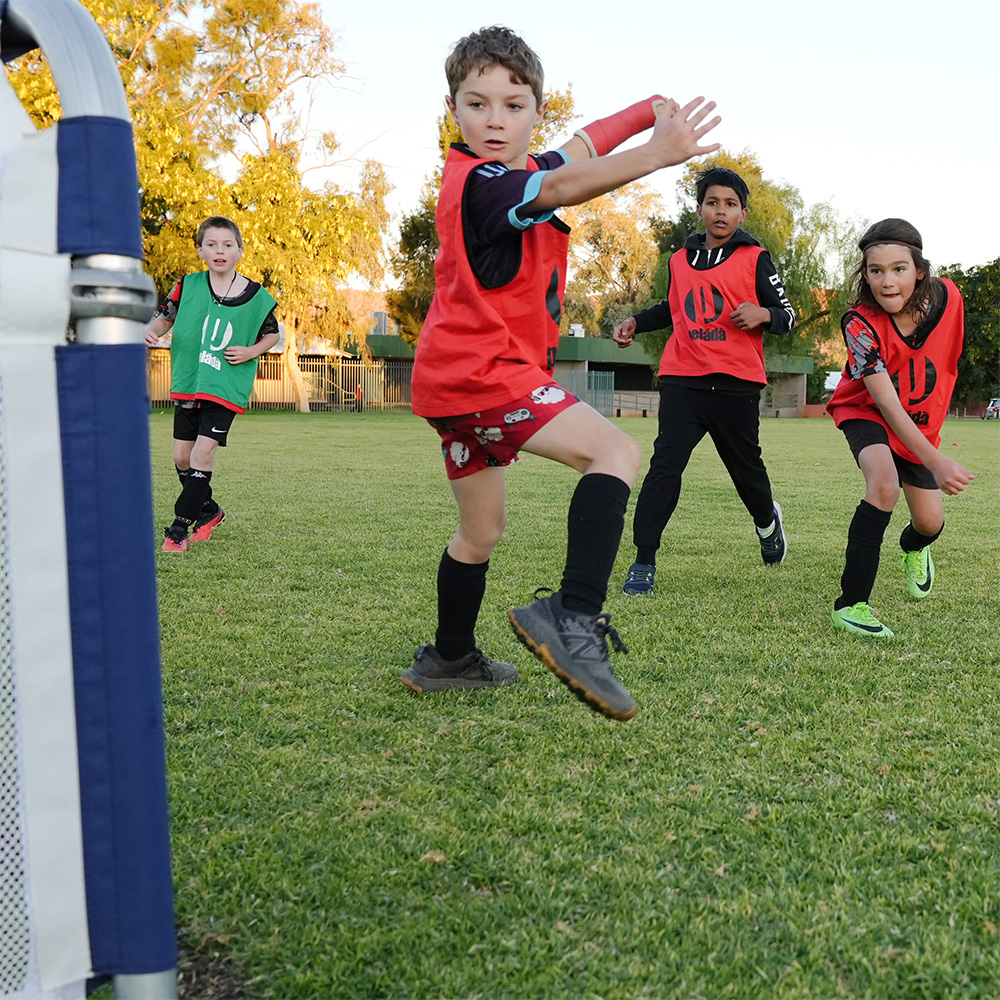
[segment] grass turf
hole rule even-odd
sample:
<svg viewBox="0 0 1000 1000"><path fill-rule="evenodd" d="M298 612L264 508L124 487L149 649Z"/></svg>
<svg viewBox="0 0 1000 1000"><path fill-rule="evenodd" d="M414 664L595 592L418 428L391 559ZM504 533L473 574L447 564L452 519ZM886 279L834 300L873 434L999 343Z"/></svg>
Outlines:
<svg viewBox="0 0 1000 1000"><path fill-rule="evenodd" d="M576 474L529 455L508 476L509 528L494 556L477 638L489 655L519 664L521 684L499 690L416 697L397 681L417 645L433 638L435 571L456 519L435 435L422 421L403 415L252 413L238 419L213 483L230 516L209 542L158 557L177 916L182 933L196 953L228 958L248 997L994 997L1000 989L1000 739L996 613L998 510L997 425L975 421L946 423L941 446L979 474L965 495L945 499L947 527L934 549L939 578L929 600L909 600L895 552L906 504L894 514L872 603L897 639L875 644L835 631L829 622L849 521L864 485L845 442L829 420L768 420L760 428L764 454L789 536L789 558L777 569L762 566L752 525L709 441L696 449L660 554L656 596L627 599L619 590L632 554L629 518L607 605L631 650L615 667L641 708L631 723L614 723L586 709L515 641L504 613L541 585L557 586L564 556L566 511ZM170 460L170 414L151 415L157 524L166 524L178 488ZM618 420L649 455L655 422Z"/></svg>

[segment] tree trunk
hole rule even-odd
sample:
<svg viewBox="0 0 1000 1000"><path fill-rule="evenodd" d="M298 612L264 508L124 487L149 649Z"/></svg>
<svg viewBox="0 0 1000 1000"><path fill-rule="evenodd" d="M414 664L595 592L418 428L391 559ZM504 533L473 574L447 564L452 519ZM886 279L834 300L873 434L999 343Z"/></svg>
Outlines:
<svg viewBox="0 0 1000 1000"><path fill-rule="evenodd" d="M308 393L302 373L297 361L297 323L294 317L287 316L286 336L283 359L286 370L291 380L296 397L298 411L306 413L310 412Z"/></svg>

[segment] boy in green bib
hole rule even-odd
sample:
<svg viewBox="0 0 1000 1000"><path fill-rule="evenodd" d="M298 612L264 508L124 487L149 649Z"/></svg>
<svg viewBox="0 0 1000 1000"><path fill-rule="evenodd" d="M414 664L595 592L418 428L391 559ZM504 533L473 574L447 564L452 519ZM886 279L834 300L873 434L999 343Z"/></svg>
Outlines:
<svg viewBox="0 0 1000 1000"><path fill-rule="evenodd" d="M184 552L190 540L207 540L215 527L225 519L225 511L212 496L212 468L217 447L226 446L228 433L236 414L245 412L257 372L257 358L276 344L280 336L274 313L276 301L262 286L235 271L243 252L243 240L235 223L225 217L214 216L202 222L194 239L200 256L208 270L186 275L176 284L147 325L145 340L152 347L171 330L171 398L175 400L173 457L182 488L174 507L175 521L166 528L162 551Z"/></svg>

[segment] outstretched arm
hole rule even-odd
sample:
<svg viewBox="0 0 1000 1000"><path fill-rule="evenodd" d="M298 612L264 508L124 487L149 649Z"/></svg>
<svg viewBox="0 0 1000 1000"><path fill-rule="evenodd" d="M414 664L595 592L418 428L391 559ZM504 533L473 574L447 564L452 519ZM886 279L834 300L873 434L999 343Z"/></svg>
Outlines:
<svg viewBox="0 0 1000 1000"><path fill-rule="evenodd" d="M701 146L699 141L721 121L720 116L704 121L716 105L699 96L672 114L670 103L657 104L655 124L649 140L636 148L594 159L573 159L563 167L546 173L536 198L522 209L526 214L550 211L566 206L579 204L615 189L666 166L680 164L693 157L716 151L721 144ZM585 146L579 137L574 137L564 149L576 141Z"/></svg>
<svg viewBox="0 0 1000 1000"><path fill-rule="evenodd" d="M574 133L574 138L561 148L569 160L584 158L594 158L607 155L628 139L653 127L656 120L656 107L661 104L667 105L666 113L673 115L679 108L678 104L659 95L654 95L647 99L636 103L610 116L595 121Z"/></svg>
<svg viewBox="0 0 1000 1000"><path fill-rule="evenodd" d="M975 476L960 464L937 451L912 421L900 402L889 376L885 371L863 377L865 386L888 424L899 439L933 475L938 485L945 493L952 495L962 492Z"/></svg>

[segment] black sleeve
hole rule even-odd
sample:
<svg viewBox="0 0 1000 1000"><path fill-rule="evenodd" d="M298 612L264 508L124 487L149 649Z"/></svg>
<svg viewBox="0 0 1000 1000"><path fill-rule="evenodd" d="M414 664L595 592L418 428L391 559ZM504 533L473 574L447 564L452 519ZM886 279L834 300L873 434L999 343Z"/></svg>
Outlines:
<svg viewBox="0 0 1000 1000"><path fill-rule="evenodd" d="M636 332L640 333L655 330L672 328L673 322L668 300L664 299L660 303L642 310L633 315L636 322Z"/></svg>
<svg viewBox="0 0 1000 1000"><path fill-rule="evenodd" d="M758 256L756 272L756 292L759 304L768 310L771 316L770 322L765 325L765 331L776 335L787 334L794 328L796 317L794 309L787 297L781 280L770 256L766 251Z"/></svg>
<svg viewBox="0 0 1000 1000"><path fill-rule="evenodd" d="M255 342L259 342L266 334L280 334L278 323L275 316L274 307L265 318L262 323Z"/></svg>

